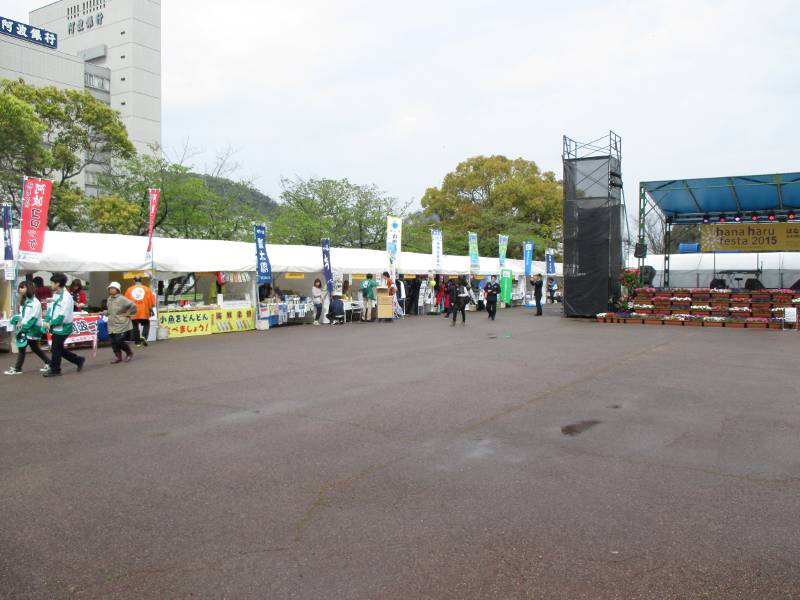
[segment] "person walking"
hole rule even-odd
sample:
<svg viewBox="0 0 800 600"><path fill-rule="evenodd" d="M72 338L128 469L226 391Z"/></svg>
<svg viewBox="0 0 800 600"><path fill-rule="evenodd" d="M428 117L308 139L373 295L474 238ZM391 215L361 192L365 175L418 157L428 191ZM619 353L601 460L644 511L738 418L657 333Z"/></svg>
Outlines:
<svg viewBox="0 0 800 600"><path fill-rule="evenodd" d="M465 319L466 307L469 301L470 297L466 282L463 277L456 280L451 280L449 287L449 293L451 306L452 316L451 326L455 326L458 312L461 311L462 321L462 325L465 325Z"/></svg>
<svg viewBox="0 0 800 600"><path fill-rule="evenodd" d="M50 277L52 292L52 297L48 303L43 325L45 330L51 333L51 353L50 368L42 374L46 377L61 376L61 363L63 359L76 365L78 372L82 371L86 359L65 348L65 342L73 330L73 318L74 304L72 296L66 289L67 277L64 273L55 273Z"/></svg>
<svg viewBox="0 0 800 600"><path fill-rule="evenodd" d="M548 278L548 285L547 289L550 303L553 304L556 302L555 295L557 291L558 287L556 282L554 278Z"/></svg>
<svg viewBox="0 0 800 600"><path fill-rule="evenodd" d="M132 361L133 353L126 340L128 333L133 327L131 317L137 313L137 306L122 294L120 284L116 282L111 282L108 287L109 296L107 300L107 324L112 347L115 357L111 364L117 364L124 361L128 362ZM121 357L124 351L126 358Z"/></svg>
<svg viewBox="0 0 800 600"><path fill-rule="evenodd" d="M152 290L142 283L142 277L134 277L134 285L128 288L125 292L125 297L133 303L136 307L136 312L133 316L132 321L132 337L135 347L148 346L148 340L150 329L150 318L157 303L156 297Z"/></svg>
<svg viewBox="0 0 800 600"><path fill-rule="evenodd" d="M312 298L315 309L315 314L314 325L318 325L322 314L324 302L327 296L327 289L323 288L321 280L318 277L314 282L312 289Z"/></svg>
<svg viewBox="0 0 800 600"><path fill-rule="evenodd" d="M542 316L542 302L543 284L543 280L541 274L537 274L534 278L533 283L534 293L534 297L537 311L535 316Z"/></svg>
<svg viewBox="0 0 800 600"><path fill-rule="evenodd" d="M11 324L17 328L15 343L18 349L18 353L15 365L4 372L5 375L14 375L21 374L26 355L27 347L46 364L41 372L48 371L50 362L47 356L41 349L39 343L43 330L43 324L41 303L36 296L35 286L29 281L22 281L18 287L18 292L20 296L19 314L14 316L11 320Z"/></svg>
<svg viewBox="0 0 800 600"><path fill-rule="evenodd" d="M366 279L361 283L362 298L364 303L362 311L362 321L372 321L372 310L375 305L376 298L374 288L378 287L378 283L373 279L373 274L367 274Z"/></svg>
<svg viewBox="0 0 800 600"><path fill-rule="evenodd" d="M489 320L495 320L497 307L497 299L501 289L500 285L496 282L496 275L491 275L490 281L484 287L485 301Z"/></svg>

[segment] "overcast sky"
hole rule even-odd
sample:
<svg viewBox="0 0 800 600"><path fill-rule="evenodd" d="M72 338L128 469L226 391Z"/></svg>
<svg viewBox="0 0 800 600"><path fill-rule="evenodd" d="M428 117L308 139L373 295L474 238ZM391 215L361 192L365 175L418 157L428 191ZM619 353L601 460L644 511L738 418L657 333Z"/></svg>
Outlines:
<svg viewBox="0 0 800 600"><path fill-rule="evenodd" d="M418 199L463 159L481 153L527 158L561 175L562 134L584 142L614 130L623 138L623 171L628 200L636 202L639 180L778 172L800 170L800 35L800 2L775 0L553 2L549 1L415 0L394 3L369 1L169 0L162 2L163 138L166 149L174 151L186 141L207 153L193 159L199 168L212 163L215 152L230 145L238 151L239 177L254 178L258 188L273 196L279 195L281 176L347 178L356 183L373 183L402 200ZM27 11L42 2L4 0L2 15L27 21Z"/></svg>

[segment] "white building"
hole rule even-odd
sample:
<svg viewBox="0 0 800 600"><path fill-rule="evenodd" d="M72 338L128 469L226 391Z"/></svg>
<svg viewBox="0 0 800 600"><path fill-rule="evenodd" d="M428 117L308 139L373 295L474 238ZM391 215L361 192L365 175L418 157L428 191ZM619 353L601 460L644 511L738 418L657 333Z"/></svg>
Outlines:
<svg viewBox="0 0 800 600"><path fill-rule="evenodd" d="M119 111L127 128L129 137L140 153L147 152L150 145L161 145L161 0L60 0L30 12L30 23L52 32L58 35L58 48L60 52L81 57L89 65L106 68L111 72L107 90L111 107ZM94 73L87 67L85 82L87 88L96 89L106 86L102 73Z"/></svg>
<svg viewBox="0 0 800 600"><path fill-rule="evenodd" d="M120 112L130 139L140 153L150 152L152 146L161 144L161 65L160 0L60 0L30 12L30 25L0 17L0 79L22 79L35 86L51 85L61 89L89 90L94 96ZM74 181L90 195L96 195L96 169L89 169Z"/></svg>

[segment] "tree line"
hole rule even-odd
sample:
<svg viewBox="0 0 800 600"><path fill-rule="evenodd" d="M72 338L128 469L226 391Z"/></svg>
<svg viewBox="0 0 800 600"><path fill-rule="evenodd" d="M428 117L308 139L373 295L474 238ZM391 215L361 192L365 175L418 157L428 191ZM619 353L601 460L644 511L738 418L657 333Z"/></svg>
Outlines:
<svg viewBox="0 0 800 600"><path fill-rule="evenodd" d="M118 112L83 91L33 87L21 81L0 82L0 192L19 215L22 176L45 177L54 181L48 224L50 229L140 235L147 233L147 188L160 187L161 195L155 226L157 236L238 240L251 240L253 222L268 223L270 243L317 245L322 237L329 237L333 246L381 249L385 246L386 215L404 217L403 246L404 251L431 252L430 229L442 229L445 254L467 254L467 231L477 232L481 255L496 256L498 248L498 234L509 234L508 257L521 258L523 241L535 240L538 255L559 241L562 216L562 185L553 172L542 172L534 161L496 156L474 156L462 162L436 186L426 189L417 210L371 184L358 184L345 179L313 178L282 179L279 203L259 191L251 181L232 179L236 169L230 150L220 154L210 173L194 173L188 147L178 159L169 160L159 148L137 154ZM95 174L97 195L87 196L75 182L88 170Z"/></svg>

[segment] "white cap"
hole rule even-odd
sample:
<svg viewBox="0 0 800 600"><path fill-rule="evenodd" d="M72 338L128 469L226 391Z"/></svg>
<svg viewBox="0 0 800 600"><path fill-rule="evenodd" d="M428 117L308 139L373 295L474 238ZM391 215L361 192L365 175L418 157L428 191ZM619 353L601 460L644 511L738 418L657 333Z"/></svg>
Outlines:
<svg viewBox="0 0 800 600"><path fill-rule="evenodd" d="M112 281L107 287L107 289L114 288L121 292L121 287L119 283L114 281Z"/></svg>

